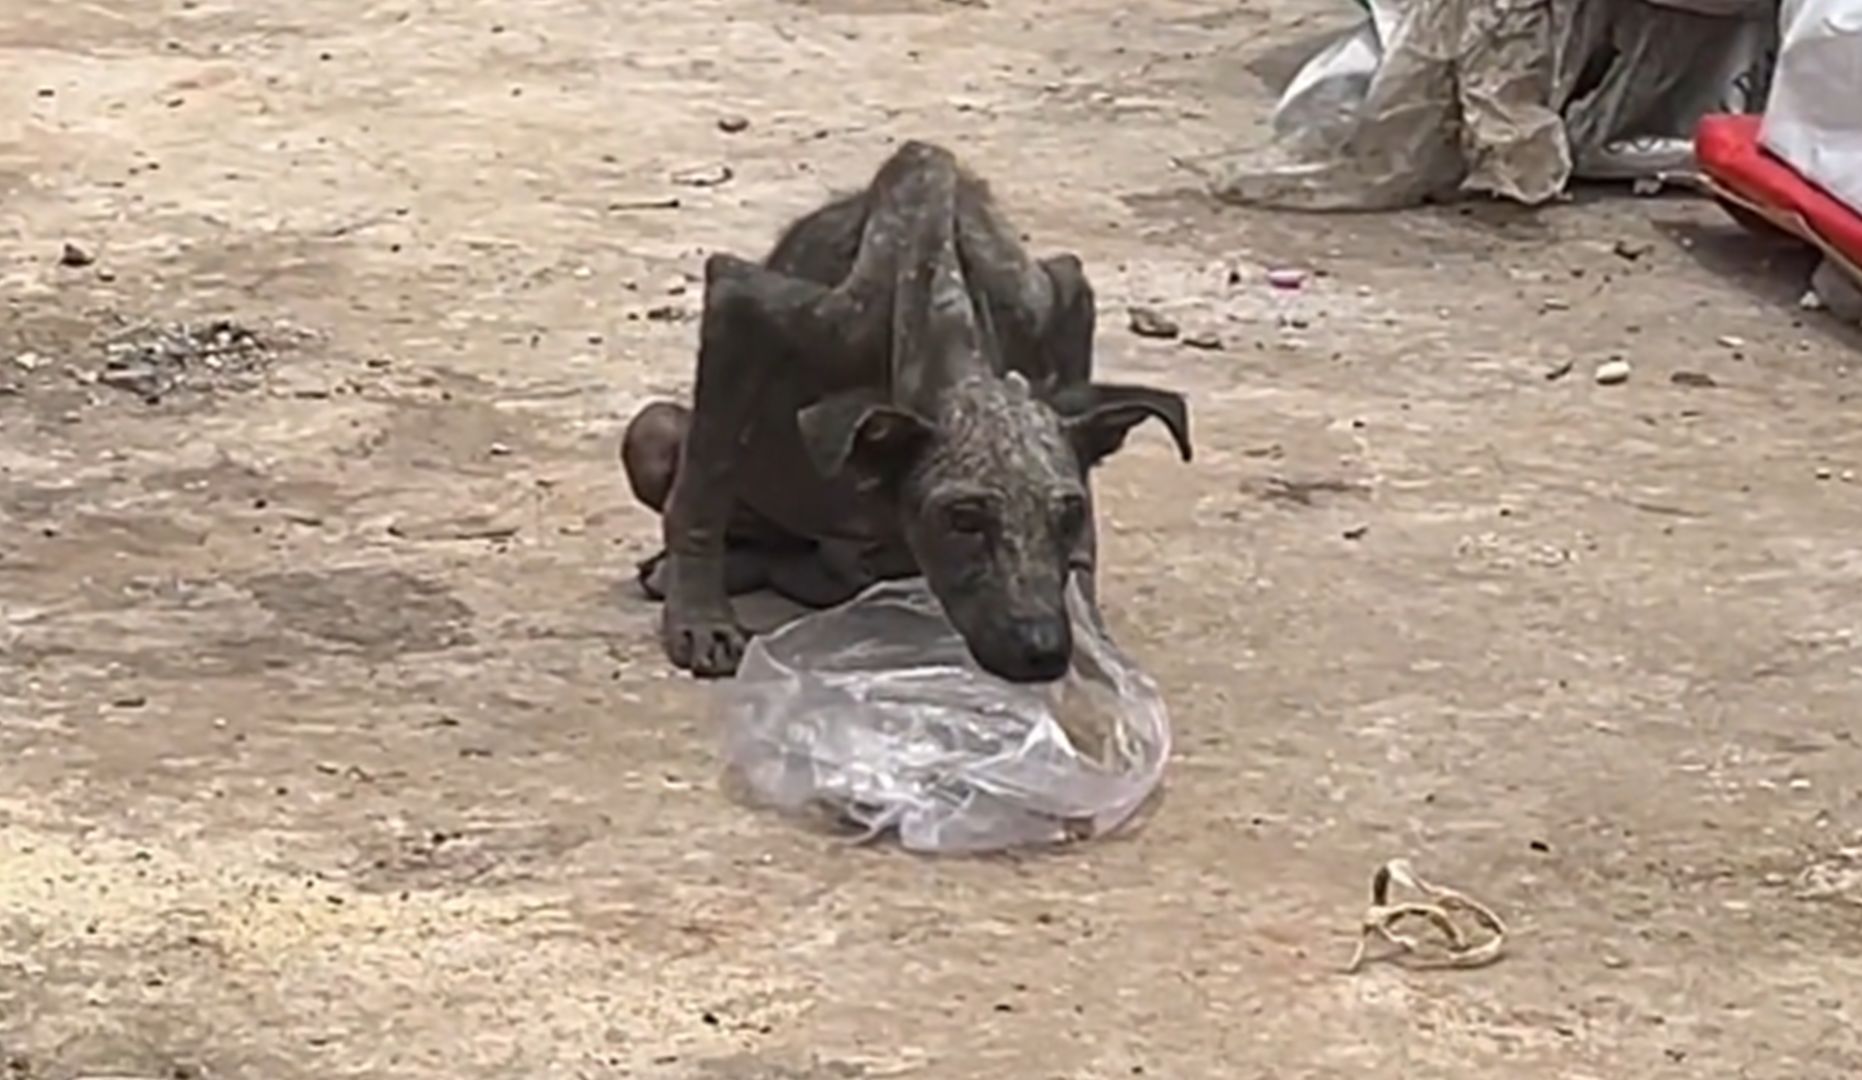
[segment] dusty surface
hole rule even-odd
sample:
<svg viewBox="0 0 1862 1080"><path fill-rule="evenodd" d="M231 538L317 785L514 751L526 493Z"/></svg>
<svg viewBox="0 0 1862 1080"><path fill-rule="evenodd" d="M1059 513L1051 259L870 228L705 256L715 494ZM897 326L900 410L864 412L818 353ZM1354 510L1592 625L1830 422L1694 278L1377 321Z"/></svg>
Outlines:
<svg viewBox="0 0 1862 1080"><path fill-rule="evenodd" d="M1801 276L1689 201L1590 201L1531 216L1491 209L1320 219L1213 210L1172 160L1256 138L1274 72L1344 5L1080 0L636 0L84 0L13 0L0 13L0 1076L855 1078L1352 1077L1848 1077L1862 1072L1862 807L1857 798L1862 441L1848 396L1854 340L1796 319ZM760 251L782 219L871 171L893 140L947 139L996 182L1041 249L1077 248L1100 285L1104 369L1176 384L1194 397L1200 458L1185 469L1152 432L1106 470L1108 617L1170 695L1182 743L1162 811L1132 839L1046 858L936 863L838 845L720 798L702 690L667 673L627 575L655 531L626 501L612 461L619 424L642 399L687 385L701 253ZM1395 854L1498 905L1517 925L1514 955L1484 972L1340 974L1372 867ZM1124 306L1153 302L1222 351L1131 335ZM1592 368L1618 351L1635 365L1627 385L1598 387ZM1323 271L1297 293L1268 287L1267 267ZM252 332L214 352L214 318Z"/></svg>

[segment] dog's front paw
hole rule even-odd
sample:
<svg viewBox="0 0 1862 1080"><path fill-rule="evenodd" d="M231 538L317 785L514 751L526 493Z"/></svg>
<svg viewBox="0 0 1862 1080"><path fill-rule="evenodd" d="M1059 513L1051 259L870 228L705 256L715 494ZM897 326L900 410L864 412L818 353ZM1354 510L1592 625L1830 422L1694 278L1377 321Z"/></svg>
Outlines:
<svg viewBox="0 0 1862 1080"><path fill-rule="evenodd" d="M662 612L661 637L666 653L673 664L701 678L715 678L733 675L737 669L750 636L730 612L681 612L670 606Z"/></svg>

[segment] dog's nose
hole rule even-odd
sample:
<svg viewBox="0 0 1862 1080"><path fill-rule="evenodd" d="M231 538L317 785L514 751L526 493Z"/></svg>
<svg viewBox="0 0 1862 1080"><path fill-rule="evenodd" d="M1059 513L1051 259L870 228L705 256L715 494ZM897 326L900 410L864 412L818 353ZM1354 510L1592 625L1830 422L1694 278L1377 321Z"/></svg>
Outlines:
<svg viewBox="0 0 1862 1080"><path fill-rule="evenodd" d="M1017 624L1017 640L1023 668L1029 681L1048 681L1060 678L1067 671L1071 656L1071 634L1067 622L1061 618L1043 618L1023 621Z"/></svg>

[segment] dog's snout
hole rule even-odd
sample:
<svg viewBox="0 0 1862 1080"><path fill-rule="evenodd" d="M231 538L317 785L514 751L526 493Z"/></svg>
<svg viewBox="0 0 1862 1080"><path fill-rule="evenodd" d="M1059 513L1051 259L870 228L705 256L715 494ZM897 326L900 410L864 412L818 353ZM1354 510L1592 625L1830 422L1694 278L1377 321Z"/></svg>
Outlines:
<svg viewBox="0 0 1862 1080"><path fill-rule="evenodd" d="M1060 678L1067 670L1071 657L1071 634L1066 620L1055 617L1019 621L1016 627L1016 638L1024 677L1030 681L1045 681Z"/></svg>

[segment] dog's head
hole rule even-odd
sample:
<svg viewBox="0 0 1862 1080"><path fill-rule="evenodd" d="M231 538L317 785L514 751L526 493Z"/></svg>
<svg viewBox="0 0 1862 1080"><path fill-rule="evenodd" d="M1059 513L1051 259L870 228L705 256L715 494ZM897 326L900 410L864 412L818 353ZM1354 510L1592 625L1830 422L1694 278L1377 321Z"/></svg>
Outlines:
<svg viewBox="0 0 1862 1080"><path fill-rule="evenodd" d="M798 423L816 467L829 476L852 469L880 484L895 500L906 541L946 614L982 667L1012 682L1041 682L1060 678L1070 666L1073 642L1064 593L1073 570L1090 570L1087 536L1092 510L1085 481L1088 470L1121 447L1130 428L1151 417L1164 422L1185 462L1192 457L1186 402L1176 393L1139 386L1095 384L1067 388L1043 398L1019 374L972 376L942 392L930 416L870 398L832 398L803 410Z"/></svg>

